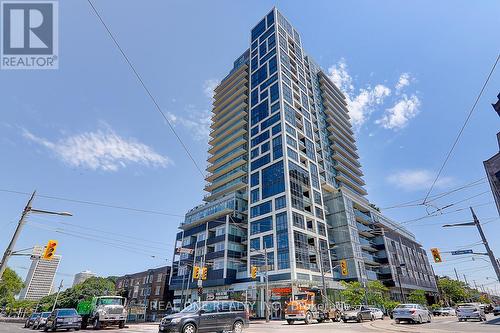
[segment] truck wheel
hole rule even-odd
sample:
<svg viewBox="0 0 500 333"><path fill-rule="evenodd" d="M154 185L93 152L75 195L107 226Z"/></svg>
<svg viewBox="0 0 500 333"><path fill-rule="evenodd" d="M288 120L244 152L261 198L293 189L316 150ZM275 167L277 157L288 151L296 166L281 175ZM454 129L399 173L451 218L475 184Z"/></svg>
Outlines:
<svg viewBox="0 0 500 333"><path fill-rule="evenodd" d="M305 316L305 317L304 321L306 325L310 324L312 317L310 312L307 312Z"/></svg>
<svg viewBox="0 0 500 333"><path fill-rule="evenodd" d="M93 323L93 328L94 330L98 330L101 329L101 323L98 318L96 318Z"/></svg>
<svg viewBox="0 0 500 333"><path fill-rule="evenodd" d="M119 329L123 329L125 326L125 321L120 321L119 325Z"/></svg>
<svg viewBox="0 0 500 333"><path fill-rule="evenodd" d="M287 319L287 323L290 325L293 325L294 324L294 320L292 319Z"/></svg>

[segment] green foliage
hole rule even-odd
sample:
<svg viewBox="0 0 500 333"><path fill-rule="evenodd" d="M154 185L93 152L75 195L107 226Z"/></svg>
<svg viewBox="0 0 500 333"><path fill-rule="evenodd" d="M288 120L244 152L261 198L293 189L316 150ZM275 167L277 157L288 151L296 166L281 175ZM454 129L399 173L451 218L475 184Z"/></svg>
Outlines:
<svg viewBox="0 0 500 333"><path fill-rule="evenodd" d="M366 297L369 305L382 306L384 306L384 303L389 299L388 294L389 289L380 281L376 280L375 281L371 281L367 283L367 297Z"/></svg>
<svg viewBox="0 0 500 333"><path fill-rule="evenodd" d="M2 276L0 283L0 306L3 306L9 303L12 303L15 295L19 293L23 287L23 283L21 279L16 272L11 269L7 267Z"/></svg>
<svg viewBox="0 0 500 333"><path fill-rule="evenodd" d="M76 308L80 299L87 299L94 296L111 295L115 295L115 284L111 278L91 277L82 283L67 289L60 293L56 306L57 307L72 308ZM52 294L41 299L39 303L41 311L47 311L51 310L55 300L56 295Z"/></svg>
<svg viewBox="0 0 500 333"><path fill-rule="evenodd" d="M364 303L365 291L363 287L360 282L355 281L351 282L348 282L342 281L342 285L347 289L341 290L341 294L345 302L350 305L355 305Z"/></svg>
<svg viewBox="0 0 500 333"><path fill-rule="evenodd" d="M425 295L425 291L423 290L414 290L409 294L408 298L408 302L411 303L415 303L423 305L425 305L427 304L427 300Z"/></svg>
<svg viewBox="0 0 500 333"><path fill-rule="evenodd" d="M445 277L443 277L438 279L437 284L442 296L447 304L452 305L461 302L467 301L468 299L473 298L473 291L469 289L465 283Z"/></svg>
<svg viewBox="0 0 500 333"><path fill-rule="evenodd" d="M484 294L483 294L479 296L478 301L483 304L491 304L492 302L492 301L489 296L490 295Z"/></svg>

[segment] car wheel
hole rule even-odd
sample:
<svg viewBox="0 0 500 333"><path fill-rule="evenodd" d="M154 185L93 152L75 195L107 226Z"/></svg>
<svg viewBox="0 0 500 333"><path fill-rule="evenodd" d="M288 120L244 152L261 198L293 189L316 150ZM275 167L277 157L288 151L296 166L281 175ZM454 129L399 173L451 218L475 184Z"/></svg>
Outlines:
<svg viewBox="0 0 500 333"><path fill-rule="evenodd" d="M372 321L376 320L374 319L376 318L372 315L370 319Z"/></svg>
<svg viewBox="0 0 500 333"><path fill-rule="evenodd" d="M244 328L243 322L242 322L239 320L237 321L233 324L233 327L232 332L237 333L239 333L243 332L243 328Z"/></svg>
<svg viewBox="0 0 500 333"><path fill-rule="evenodd" d="M293 325L294 324L294 320L290 319L288 319L287 322L289 325Z"/></svg>
<svg viewBox="0 0 500 333"><path fill-rule="evenodd" d="M395 319L395 323L398 324L400 324L400 320L399 319Z"/></svg>
<svg viewBox="0 0 500 333"><path fill-rule="evenodd" d="M191 323L187 323L183 328L182 333L196 333L196 327L195 325Z"/></svg>
<svg viewBox="0 0 500 333"><path fill-rule="evenodd" d="M43 330L45 332L49 331L48 330L48 329L47 325L46 325Z"/></svg>
<svg viewBox="0 0 500 333"><path fill-rule="evenodd" d="M357 322L360 323L362 322L362 317L359 315L357 318Z"/></svg>
<svg viewBox="0 0 500 333"><path fill-rule="evenodd" d="M118 325L119 329L123 329L125 326L125 321L120 321L119 326Z"/></svg>
<svg viewBox="0 0 500 333"><path fill-rule="evenodd" d="M430 315L429 314L427 323L431 323L432 319Z"/></svg>

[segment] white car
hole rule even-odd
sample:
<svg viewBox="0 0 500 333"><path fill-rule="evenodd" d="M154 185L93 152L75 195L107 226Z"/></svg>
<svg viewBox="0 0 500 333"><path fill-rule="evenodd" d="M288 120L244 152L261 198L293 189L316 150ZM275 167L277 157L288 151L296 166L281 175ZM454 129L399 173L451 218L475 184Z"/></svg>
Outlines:
<svg viewBox="0 0 500 333"><path fill-rule="evenodd" d="M375 308L370 308L372 314L374 318L375 319L379 319L383 320L384 318L384 314L381 309Z"/></svg>
<svg viewBox="0 0 500 333"><path fill-rule="evenodd" d="M457 316L459 321L466 321L470 319L476 319L480 321L486 321L486 315L483 308L476 304L470 303L465 303L461 304L458 304L456 311Z"/></svg>
<svg viewBox="0 0 500 333"><path fill-rule="evenodd" d="M431 323L431 316L429 310L425 307L419 304L399 304L393 311L393 318L398 325L402 321L417 323L425 323L423 322Z"/></svg>

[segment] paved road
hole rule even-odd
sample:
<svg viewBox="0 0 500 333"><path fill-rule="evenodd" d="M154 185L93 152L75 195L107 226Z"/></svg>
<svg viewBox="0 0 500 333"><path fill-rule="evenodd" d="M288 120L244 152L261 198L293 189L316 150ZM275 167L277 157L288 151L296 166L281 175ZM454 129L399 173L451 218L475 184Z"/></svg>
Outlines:
<svg viewBox="0 0 500 333"><path fill-rule="evenodd" d="M394 332L405 333L459 333L463 332L472 333L496 333L500 332L500 317L488 316L488 321L483 323L477 322L460 322L454 317L440 317L434 318L432 323L419 325L409 324L395 324L393 320L386 319L373 322L353 323L328 323L305 325L298 322L292 326L280 321L274 321L267 323L261 321L251 322L250 328L245 331L247 333L260 333L275 332L298 333L332 332L347 333L355 333L378 332L390 333ZM158 331L158 326L150 324L142 325L131 325L129 327L121 330L114 328L109 328L101 331L107 333L154 333ZM34 332L34 331L22 328L22 324L14 324L0 323L0 333L11 333ZM94 332L91 330L85 330L79 332Z"/></svg>

